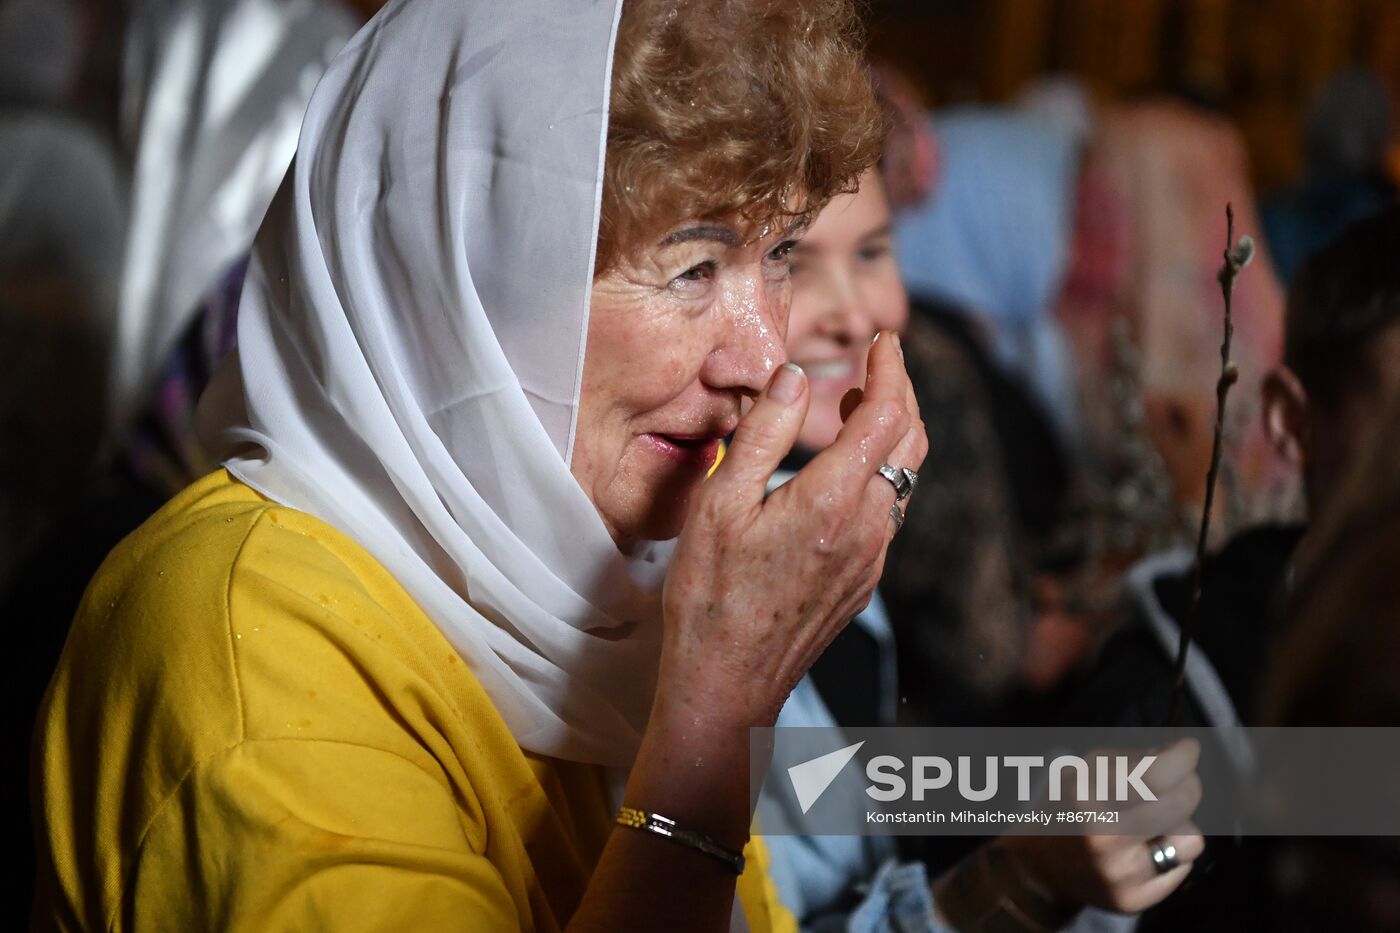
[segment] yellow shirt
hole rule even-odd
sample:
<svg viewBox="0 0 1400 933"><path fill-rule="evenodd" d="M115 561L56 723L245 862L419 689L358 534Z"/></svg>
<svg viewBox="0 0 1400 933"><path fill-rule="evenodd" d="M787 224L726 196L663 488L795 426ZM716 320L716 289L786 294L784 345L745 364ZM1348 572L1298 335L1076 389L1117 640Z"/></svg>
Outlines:
<svg viewBox="0 0 1400 933"><path fill-rule="evenodd" d="M359 544L307 514L272 503L220 470L185 490L112 552L87 590L39 718L39 924L94 929L370 929L557 930L577 907L613 822L603 769L524 753L465 664L401 586ZM755 845L738 893L753 931L793 928L764 872L764 853Z"/></svg>

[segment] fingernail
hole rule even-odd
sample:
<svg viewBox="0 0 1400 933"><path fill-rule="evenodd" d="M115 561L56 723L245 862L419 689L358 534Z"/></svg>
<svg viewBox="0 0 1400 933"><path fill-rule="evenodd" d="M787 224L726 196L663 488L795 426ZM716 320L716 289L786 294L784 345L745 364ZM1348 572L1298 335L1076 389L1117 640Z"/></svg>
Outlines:
<svg viewBox="0 0 1400 933"><path fill-rule="evenodd" d="M903 358L903 354L901 342L898 334L892 332L892 338L894 345L902 360Z"/></svg>
<svg viewBox="0 0 1400 933"><path fill-rule="evenodd" d="M878 331L872 340L872 346L877 343L883 331Z"/></svg>
<svg viewBox="0 0 1400 933"><path fill-rule="evenodd" d="M779 370L770 389L770 396L781 403L790 404L800 396L805 378L805 373L798 365L789 362L784 364Z"/></svg>

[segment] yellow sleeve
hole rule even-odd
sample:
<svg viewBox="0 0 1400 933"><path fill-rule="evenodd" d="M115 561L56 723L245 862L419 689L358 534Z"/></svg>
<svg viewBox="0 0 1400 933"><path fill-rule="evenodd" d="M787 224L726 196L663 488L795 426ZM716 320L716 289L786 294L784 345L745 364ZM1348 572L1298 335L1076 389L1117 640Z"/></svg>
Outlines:
<svg viewBox="0 0 1400 933"><path fill-rule="evenodd" d="M471 851L462 833L453 799L444 786L413 763L383 750L350 744L290 739L244 742L197 766L160 810L136 856L127 924L135 928L261 930L520 930L521 921L501 877L487 858Z"/></svg>
<svg viewBox="0 0 1400 933"><path fill-rule="evenodd" d="M798 928L795 918L781 901L770 874L770 856L760 836L752 836L745 850L746 862L745 871L738 881L736 892L752 932L767 931L771 933L797 933Z"/></svg>
<svg viewBox="0 0 1400 933"><path fill-rule="evenodd" d="M136 858L133 916L125 919L135 928L286 930L326 929L339 931L401 929L485 931L519 930L524 926L493 863L471 851L459 828L455 804L441 784L412 763L390 753L357 745L307 740L247 741L195 770L162 809ZM746 848L750 866L739 880L737 892L752 933L796 933L797 927L767 875L768 851L757 837ZM366 792L375 788L394 787L393 794Z"/></svg>

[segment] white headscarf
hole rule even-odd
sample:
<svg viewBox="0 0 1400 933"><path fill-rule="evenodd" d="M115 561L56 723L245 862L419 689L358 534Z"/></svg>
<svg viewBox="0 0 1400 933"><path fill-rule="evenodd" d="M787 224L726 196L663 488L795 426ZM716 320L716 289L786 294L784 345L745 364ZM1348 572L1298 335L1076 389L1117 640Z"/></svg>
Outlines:
<svg viewBox="0 0 1400 933"><path fill-rule="evenodd" d="M611 65L620 2L554 3L544 0L393 0L338 55L312 97L293 166L260 231L240 313L237 350L205 400L205 432L235 475L272 498L322 518L362 543L394 575L461 653L524 748L547 755L614 766L630 764L650 709L660 637L659 596L667 550L623 557L568 467L580 386L602 183Z"/></svg>

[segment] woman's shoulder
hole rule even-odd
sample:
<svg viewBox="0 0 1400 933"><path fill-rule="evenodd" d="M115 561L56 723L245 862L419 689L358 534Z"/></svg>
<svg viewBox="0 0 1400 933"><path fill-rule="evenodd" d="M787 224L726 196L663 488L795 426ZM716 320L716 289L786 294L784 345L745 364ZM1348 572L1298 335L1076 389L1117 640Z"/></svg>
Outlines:
<svg viewBox="0 0 1400 933"><path fill-rule="evenodd" d="M456 879L491 872L471 860L486 849L487 825L509 832L503 801L538 816L550 807L537 775L464 662L392 576L360 545L313 516L273 503L221 471L185 490L118 546L88 588L40 717L41 838L50 856L52 899L106 898L90 908L94 917L109 918L141 859L155 873L190 869L182 860L195 825L225 848L211 884L237 880L222 873L243 858L265 870L274 859L303 885L301 856L311 865L331 836L339 848L403 845L406 859L437 853L445 861L437 870ZM500 879L474 886L495 891Z"/></svg>
<svg viewBox="0 0 1400 933"><path fill-rule="evenodd" d="M411 757L433 771L436 763L424 755L419 730L468 721L487 734L499 718L451 646L388 572L358 544L315 517L272 502L221 470L186 489L119 545L103 564L85 594L41 715L40 729L54 728L50 743L80 755L80 749L130 742L129 751L155 770L148 785L173 787L192 766L243 742L269 740L353 743Z"/></svg>
<svg viewBox="0 0 1400 933"><path fill-rule="evenodd" d="M253 735L267 729L261 703L318 705L315 685L330 687L341 681L427 679L461 666L456 652L397 581L359 543L312 515L275 503L221 470L188 487L121 543L102 565L83 598L62 666L99 666L134 680L158 672L162 694L201 700L199 714L207 716L212 694L228 693L219 704L240 720L236 731Z"/></svg>
<svg viewBox="0 0 1400 933"><path fill-rule="evenodd" d="M202 722L197 736L223 746L238 733L238 698L230 665L231 653L225 634L229 616L229 580L242 547L271 504L221 470L188 487L117 545L109 554L86 589L75 616L40 718L60 716L68 732L88 726L110 736L168 706ZM80 736L66 735L69 742L82 741Z"/></svg>

